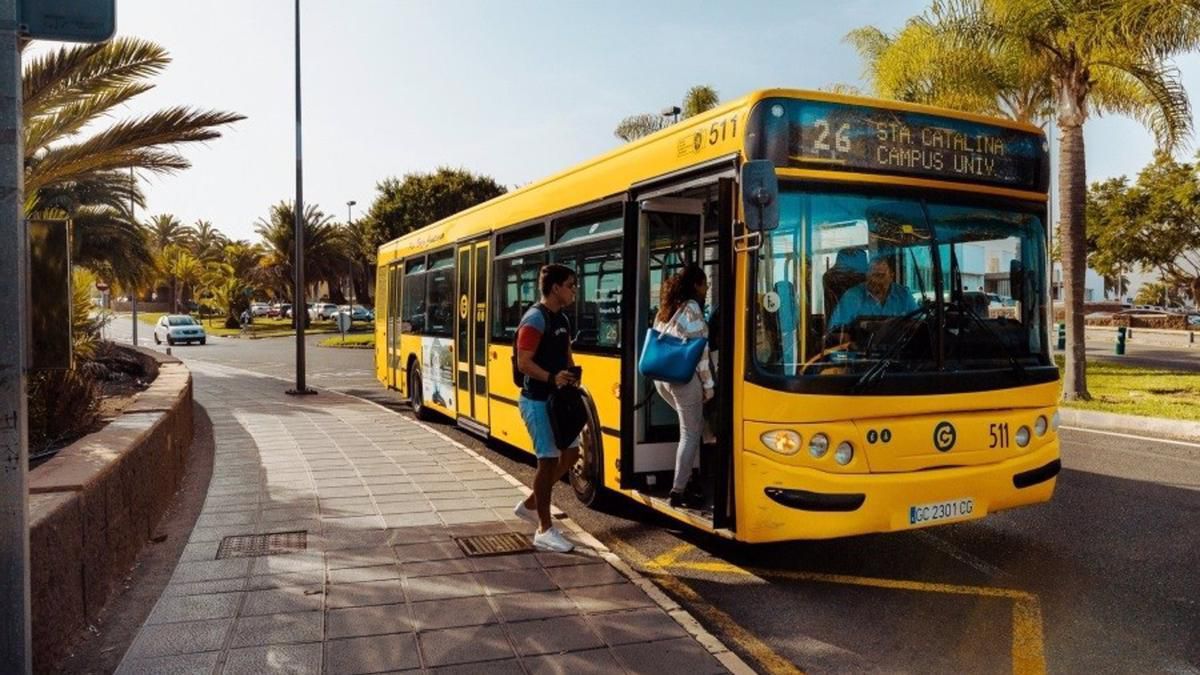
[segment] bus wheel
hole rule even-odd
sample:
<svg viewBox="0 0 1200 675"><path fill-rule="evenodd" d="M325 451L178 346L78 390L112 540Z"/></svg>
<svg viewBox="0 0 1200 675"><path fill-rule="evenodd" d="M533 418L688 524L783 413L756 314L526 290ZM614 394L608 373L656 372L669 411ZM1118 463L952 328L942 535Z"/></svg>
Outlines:
<svg viewBox="0 0 1200 675"><path fill-rule="evenodd" d="M593 412L586 427L581 434L581 444L579 458L568 474L570 483L578 500L583 504L591 508L604 508L610 494L603 484L603 454L599 429L594 412Z"/></svg>
<svg viewBox="0 0 1200 675"><path fill-rule="evenodd" d="M409 401L412 409L417 419L426 421L432 418L432 413L428 407L423 404L423 398L421 394L423 390L422 378L419 366L414 362L409 370Z"/></svg>

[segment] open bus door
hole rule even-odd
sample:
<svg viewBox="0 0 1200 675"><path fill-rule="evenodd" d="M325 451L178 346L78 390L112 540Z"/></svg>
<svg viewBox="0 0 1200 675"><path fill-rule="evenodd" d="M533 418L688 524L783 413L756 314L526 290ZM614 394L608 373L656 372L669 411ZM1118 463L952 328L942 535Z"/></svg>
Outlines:
<svg viewBox="0 0 1200 675"><path fill-rule="evenodd" d="M733 309L734 287L732 236L734 185L731 171L728 177L712 177L635 192L626 203L626 221L624 287L632 301L625 304L623 344L632 346L623 362L621 400L631 402L622 406L620 482L622 488L634 489L649 497L665 499L673 480L679 432L677 413L655 392L653 382L638 373L637 360L659 304L661 282L688 264L701 264L709 277L710 295L706 300L711 335L710 350L720 353L716 370L717 394L706 408L706 422L715 437L715 442L702 444L697 475L706 498L704 507L684 509L690 516L710 522L715 529L732 527L732 396L733 352L730 348L735 311L720 311L721 307Z"/></svg>

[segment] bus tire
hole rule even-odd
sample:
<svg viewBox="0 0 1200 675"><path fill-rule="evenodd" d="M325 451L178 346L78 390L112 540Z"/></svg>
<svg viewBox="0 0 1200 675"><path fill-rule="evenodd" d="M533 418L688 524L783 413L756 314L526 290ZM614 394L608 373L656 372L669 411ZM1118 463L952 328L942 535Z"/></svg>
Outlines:
<svg viewBox="0 0 1200 675"><path fill-rule="evenodd" d="M410 405L415 415L418 420L427 421L432 418L432 412L428 407L423 404L423 399L421 395L423 385L421 372L418 364L415 361L410 364L408 388Z"/></svg>
<svg viewBox="0 0 1200 675"><path fill-rule="evenodd" d="M569 481L578 501L590 508L601 509L611 502L611 492L603 485L603 453L602 436L595 407L590 397L586 392L584 398L589 411L589 420L581 434L581 446L578 460L568 473Z"/></svg>

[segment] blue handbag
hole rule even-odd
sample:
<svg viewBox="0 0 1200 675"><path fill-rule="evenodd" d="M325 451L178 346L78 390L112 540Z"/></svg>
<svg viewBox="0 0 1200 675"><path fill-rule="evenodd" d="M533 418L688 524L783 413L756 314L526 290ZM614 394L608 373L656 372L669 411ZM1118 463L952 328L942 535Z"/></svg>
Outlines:
<svg viewBox="0 0 1200 675"><path fill-rule="evenodd" d="M700 337L685 339L662 333L650 327L647 331L638 367L641 374L654 380L680 384L690 382L703 355L708 339Z"/></svg>

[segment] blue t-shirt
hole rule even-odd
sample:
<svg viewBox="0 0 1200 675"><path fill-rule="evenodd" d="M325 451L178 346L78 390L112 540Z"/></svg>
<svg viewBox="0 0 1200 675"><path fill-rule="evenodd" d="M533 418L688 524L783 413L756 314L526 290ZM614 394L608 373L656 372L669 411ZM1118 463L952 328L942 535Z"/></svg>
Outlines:
<svg viewBox="0 0 1200 675"><path fill-rule="evenodd" d="M901 316L917 309L917 305L911 294L903 286L892 283L883 304L869 293L865 282L856 285L847 291L838 302L833 315L828 324L830 330L851 325L859 316Z"/></svg>

